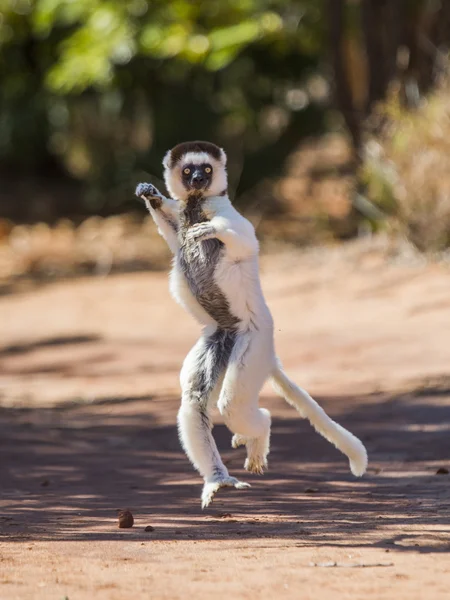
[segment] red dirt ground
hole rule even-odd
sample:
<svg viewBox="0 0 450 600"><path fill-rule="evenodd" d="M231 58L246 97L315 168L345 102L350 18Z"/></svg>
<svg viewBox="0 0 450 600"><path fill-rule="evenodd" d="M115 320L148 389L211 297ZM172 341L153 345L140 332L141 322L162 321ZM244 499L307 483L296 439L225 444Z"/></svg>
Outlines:
<svg viewBox="0 0 450 600"><path fill-rule="evenodd" d="M252 483L252 489L222 491L207 511L200 510L201 483L179 447L175 424L178 401L178 373L183 357L194 342L199 329L169 297L166 273L129 274L6 290L0 301L1 328L0 367L0 541L0 598L5 599L84 600L240 598L324 600L330 597L403 600L448 598L450 585L450 475L435 475L438 468L450 469L450 283L448 267L390 260L369 242L343 248L268 256L262 261L263 286L276 322L277 349L290 375L312 392L331 415L363 439L371 458L368 474L358 481L349 474L345 458L321 438L267 387L260 402L274 414L270 472L262 478L243 473L244 449L230 449L231 435L221 423L213 431L231 473ZM117 528L117 509L130 508L136 520L132 529Z"/></svg>

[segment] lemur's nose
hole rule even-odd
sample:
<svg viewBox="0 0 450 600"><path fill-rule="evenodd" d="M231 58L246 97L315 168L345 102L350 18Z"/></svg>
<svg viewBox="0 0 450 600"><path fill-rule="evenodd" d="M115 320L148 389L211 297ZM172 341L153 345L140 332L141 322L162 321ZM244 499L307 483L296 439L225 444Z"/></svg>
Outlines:
<svg viewBox="0 0 450 600"><path fill-rule="evenodd" d="M198 171L195 171L192 177L192 181L198 183L202 183L206 180L205 179L202 173Z"/></svg>

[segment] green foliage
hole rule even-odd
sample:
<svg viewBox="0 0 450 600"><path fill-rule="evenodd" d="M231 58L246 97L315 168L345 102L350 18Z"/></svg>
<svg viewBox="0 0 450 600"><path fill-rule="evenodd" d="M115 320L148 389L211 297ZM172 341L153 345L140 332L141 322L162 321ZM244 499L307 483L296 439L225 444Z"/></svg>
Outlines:
<svg viewBox="0 0 450 600"><path fill-rule="evenodd" d="M233 1L211 0L207 2L192 2L188 0L157 1L133 0L37 0L29 19L34 33L44 39L57 27L69 29L68 34L58 48L59 60L48 72L47 83L50 88L61 92L79 91L93 84L105 85L112 84L116 65L126 64L139 55L160 59L176 58L191 64L201 64L208 70L215 71L229 65L242 50L251 44L262 41L282 41L294 37L297 44L312 48L311 39L315 24L321 16L315 2L289 2L285 0L261 0ZM304 37L306 44L301 44Z"/></svg>
<svg viewBox="0 0 450 600"><path fill-rule="evenodd" d="M241 164L230 163L231 177L243 193L260 178L262 165L267 176L280 169L287 154L303 136L322 129L322 109L313 102L292 103L291 96L299 91L305 95L308 79L318 71L323 38L323 2L315 0L209 0L205 3L185 0L0 0L0 169L29 175L71 177L80 181L85 189L84 198L92 211L116 210L130 194L135 179L145 172L161 174L160 159L166 148L184 139L210 138L249 160L243 173Z"/></svg>

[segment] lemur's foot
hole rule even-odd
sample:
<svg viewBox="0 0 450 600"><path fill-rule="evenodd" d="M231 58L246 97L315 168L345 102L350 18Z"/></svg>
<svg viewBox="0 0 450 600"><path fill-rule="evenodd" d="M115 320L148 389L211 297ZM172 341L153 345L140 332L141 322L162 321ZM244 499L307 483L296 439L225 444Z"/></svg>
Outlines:
<svg viewBox="0 0 450 600"><path fill-rule="evenodd" d="M212 502L216 493L217 493L220 488L227 487L234 487L237 489L242 489L251 488L250 484L240 481L233 477L226 477L218 481L205 482L203 489L201 498L202 500L202 509L207 508Z"/></svg>
<svg viewBox="0 0 450 600"><path fill-rule="evenodd" d="M164 198L157 188L150 183L141 183L137 185L135 193L137 197L143 198L150 203L151 207L155 209L159 208L162 204Z"/></svg>
<svg viewBox="0 0 450 600"><path fill-rule="evenodd" d="M247 452L248 456L244 464L244 468L248 471L255 474L262 475L268 468L267 456L268 450L265 446L262 448L255 447L261 441L258 439L250 439L239 434L234 434L231 443L233 448L237 448L244 445L247 447Z"/></svg>
<svg viewBox="0 0 450 600"><path fill-rule="evenodd" d="M245 461L244 467L248 472L259 475L264 475L264 470L268 470L268 463L266 457L257 455L248 457Z"/></svg>

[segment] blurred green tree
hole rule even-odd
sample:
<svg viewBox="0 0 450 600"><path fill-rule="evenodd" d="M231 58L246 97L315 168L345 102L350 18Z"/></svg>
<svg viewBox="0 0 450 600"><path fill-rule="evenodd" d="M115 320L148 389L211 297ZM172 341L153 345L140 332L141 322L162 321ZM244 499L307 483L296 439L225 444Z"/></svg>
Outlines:
<svg viewBox="0 0 450 600"><path fill-rule="evenodd" d="M118 212L130 206L134 181L150 174L161 175L161 156L171 145L186 139L211 139L229 150L231 187L245 201L260 181L279 173L288 155L306 135L319 134L333 122L345 122L355 148L355 169L366 123L376 102L385 97L392 82L400 82L405 105L414 106L446 67L443 60L450 37L450 4L434 0L99 0L0 0L0 172L3 184L0 194L0 214L15 218L50 219L52 215ZM54 186L62 186L64 193L51 193Z"/></svg>
<svg viewBox="0 0 450 600"><path fill-rule="evenodd" d="M24 176L70 176L82 182L87 210L103 213L118 210L130 196L134 180L145 172L161 174L161 156L171 145L186 139L210 139L224 145L231 153L230 173L233 185L243 194L262 178L280 171L285 157L305 135L323 130L323 109L307 92L308 81L316 74L323 45L322 3L315 0L210 0L206 2L175 0L0 0L0 72L2 93L0 101L0 158L3 174L13 171Z"/></svg>

